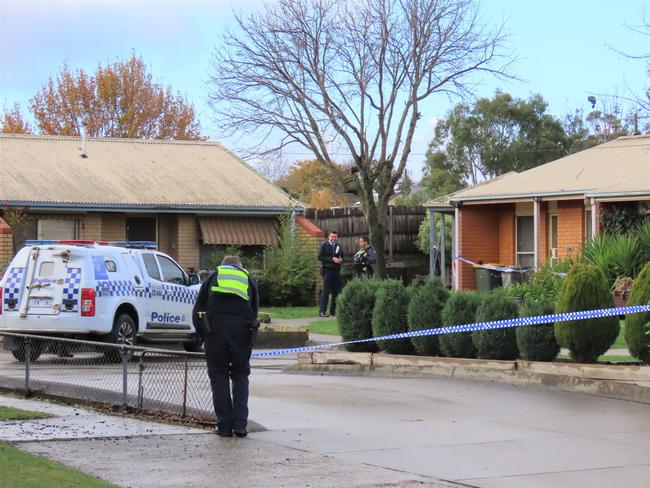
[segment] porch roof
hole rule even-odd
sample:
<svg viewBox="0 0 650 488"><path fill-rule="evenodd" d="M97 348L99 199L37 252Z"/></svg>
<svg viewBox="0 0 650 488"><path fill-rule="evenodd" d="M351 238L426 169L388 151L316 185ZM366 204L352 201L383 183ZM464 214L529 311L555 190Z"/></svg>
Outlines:
<svg viewBox="0 0 650 488"><path fill-rule="evenodd" d="M637 197L641 199L650 198L650 135L621 137L615 140L545 164L520 173L510 173L495 179L455 193L450 198L452 202L516 199L529 199L535 197L556 197L560 198L571 196L578 198L591 197Z"/></svg>

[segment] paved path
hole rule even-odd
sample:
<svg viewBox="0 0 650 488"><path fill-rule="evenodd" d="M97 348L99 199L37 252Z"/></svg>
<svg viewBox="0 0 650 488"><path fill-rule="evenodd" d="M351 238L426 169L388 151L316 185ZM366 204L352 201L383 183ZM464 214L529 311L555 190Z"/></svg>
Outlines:
<svg viewBox="0 0 650 488"><path fill-rule="evenodd" d="M408 377L293 375L266 369L255 369L251 379L251 418L267 429L253 433L246 439L223 439L199 432L157 432L134 436L132 427L116 427L115 437L93 437L72 441L29 441L20 444L23 448L70 464L124 486L213 486L219 482L225 486L357 487L366 486L412 486L407 483L424 482L433 487L451 483L484 488L493 487L580 487L645 486L650 476L650 410L647 405L532 387L520 387L484 381ZM70 425L69 415L63 424ZM87 422L81 429L89 431Z"/></svg>

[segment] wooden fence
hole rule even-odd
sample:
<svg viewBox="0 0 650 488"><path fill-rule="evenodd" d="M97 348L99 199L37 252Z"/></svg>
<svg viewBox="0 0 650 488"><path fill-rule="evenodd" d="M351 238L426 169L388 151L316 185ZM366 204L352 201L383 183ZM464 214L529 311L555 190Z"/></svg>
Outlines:
<svg viewBox="0 0 650 488"><path fill-rule="evenodd" d="M307 209L305 216L324 232L326 238L329 231L336 230L338 234L338 241L346 253L352 253L356 251L358 238L363 235L368 235L368 227L363 213L360 208L337 208L333 209ZM424 207L415 207L398 206L389 208L388 223L385 242L385 252L389 258L406 255L420 254L416 244L419 227L426 214Z"/></svg>

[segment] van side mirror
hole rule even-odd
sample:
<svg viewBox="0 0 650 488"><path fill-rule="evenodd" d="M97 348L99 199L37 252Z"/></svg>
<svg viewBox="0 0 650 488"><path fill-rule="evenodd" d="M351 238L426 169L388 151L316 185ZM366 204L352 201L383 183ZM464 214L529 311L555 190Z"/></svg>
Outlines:
<svg viewBox="0 0 650 488"><path fill-rule="evenodd" d="M190 286L199 284L202 282L198 273L189 273L188 276L189 280L189 284Z"/></svg>

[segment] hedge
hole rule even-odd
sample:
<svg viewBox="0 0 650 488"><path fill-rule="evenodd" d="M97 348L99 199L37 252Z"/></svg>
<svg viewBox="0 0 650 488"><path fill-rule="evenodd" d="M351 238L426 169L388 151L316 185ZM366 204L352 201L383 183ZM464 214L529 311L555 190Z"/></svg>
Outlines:
<svg viewBox="0 0 650 488"><path fill-rule="evenodd" d="M472 291L459 291L452 292L442 311L442 324L445 326L458 325L472 323L475 321L476 311L480 303L481 296L478 292ZM471 332L459 332L461 333L444 334L439 337L441 352L447 357L476 358L476 349L472 341Z"/></svg>
<svg viewBox="0 0 650 488"><path fill-rule="evenodd" d="M409 299L409 294L401 281L389 279L382 282L378 288L377 292L372 321L373 336L376 337L406 332L408 331L407 318L407 314ZM378 346L382 351L393 354L413 354L414 350L411 341L407 339L395 339L386 341L377 341Z"/></svg>
<svg viewBox="0 0 650 488"><path fill-rule="evenodd" d="M408 327L410 331L416 331L440 327L442 326L441 317L443 308L449 296L449 292L440 279L435 278L429 280L422 286L413 292L408 308ZM412 337L411 340L417 354L429 356L438 356L440 353L439 340L439 336L434 335L419 337Z"/></svg>
<svg viewBox="0 0 650 488"><path fill-rule="evenodd" d="M518 358L518 351L516 341L516 331L514 326L496 329L472 331L472 339L477 351L478 358L505 360ZM482 322L515 318L519 316L519 308L516 302L500 290L484 295L476 313L476 322Z"/></svg>
<svg viewBox="0 0 650 488"><path fill-rule="evenodd" d="M361 279L352 279L343 289L337 300L337 318L341 335L344 341L373 338L372 323L372 318L376 295L379 284L377 280ZM373 342L366 343L348 344L344 346L346 350L357 352L377 352L377 345Z"/></svg>

